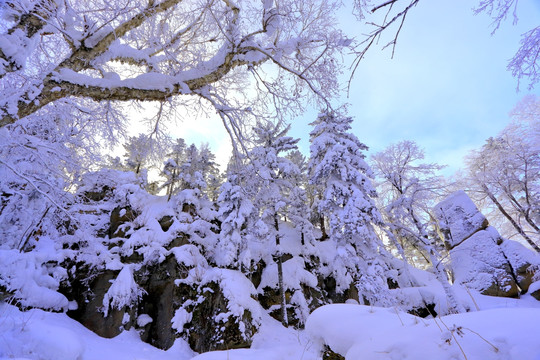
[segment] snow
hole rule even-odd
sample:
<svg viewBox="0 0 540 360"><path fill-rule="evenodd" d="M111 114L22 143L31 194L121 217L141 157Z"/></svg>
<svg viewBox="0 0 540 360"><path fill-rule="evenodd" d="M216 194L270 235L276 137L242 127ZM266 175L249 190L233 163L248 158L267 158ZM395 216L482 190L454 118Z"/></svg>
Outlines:
<svg viewBox="0 0 540 360"><path fill-rule="evenodd" d="M474 297L481 311L477 311L428 319L422 319L392 308L383 308L352 304L337 304L320 307L311 314L307 321L305 330L283 327L278 321L265 316L250 349L240 349L210 352L198 355L190 350L186 342L180 339L167 351L159 350L141 341L136 331L126 331L112 339L101 338L64 314L47 312L36 309L22 312L12 305L0 303L0 359L18 358L52 360L150 359L163 360L196 360L255 359L259 360L290 359L317 360L325 344L348 359L464 359L463 352L470 359L509 359L532 360L540 358L540 343L537 338L540 331L540 303L528 295L519 300L484 296L475 293ZM231 273L224 276L235 276Z"/></svg>
<svg viewBox="0 0 540 360"><path fill-rule="evenodd" d="M325 344L348 359L462 359L464 354L470 359L537 359L540 354L540 343L535 339L540 330L540 324L537 320L540 316L540 309L525 309L521 308L497 309L440 317L433 319L423 319L391 309L372 307L360 305L339 304L325 306L315 310L308 320L306 329L321 346Z"/></svg>
<svg viewBox="0 0 540 360"><path fill-rule="evenodd" d="M536 291L540 290L540 281L537 281L533 283L529 286L529 293L534 293Z"/></svg>
<svg viewBox="0 0 540 360"><path fill-rule="evenodd" d="M109 89L120 87L139 89L151 90L172 91L176 85L180 86L182 89L187 86L180 80L176 77L154 72L144 73L132 78L123 80L118 77L108 76L101 78L96 78L91 76L76 72L70 69L63 68L55 75L55 80L60 81L66 81L75 84L87 86L94 86Z"/></svg>
<svg viewBox="0 0 540 360"><path fill-rule="evenodd" d="M57 313L51 313L36 309L25 312L19 311L15 306L0 303L0 359L10 359L17 358L47 360L101 360L105 359L126 360L130 359L147 360L157 359L164 360L185 360L190 359L195 355L183 340L179 340L167 351L160 350L142 342L135 331L127 331L112 339L107 339L100 337L66 315Z"/></svg>
<svg viewBox="0 0 540 360"><path fill-rule="evenodd" d="M282 263L283 265L284 288L292 290L301 289L301 284L302 284L312 287L317 287L317 277L305 269L305 263L303 258L299 257L294 257ZM277 264L273 263L266 266L263 272L261 282L259 286L259 292L263 293L266 287L277 289L278 287Z"/></svg>
<svg viewBox="0 0 540 360"><path fill-rule="evenodd" d="M192 319L192 313L190 313L186 310L184 308L180 308L175 311L175 315L173 317L171 321L172 323L172 328L177 330L178 332L182 332L185 324L189 323Z"/></svg>
<svg viewBox="0 0 540 360"><path fill-rule="evenodd" d="M505 239L500 246L506 257L511 264L515 271L519 272L524 270L529 271L533 270L529 266L536 267L540 267L540 258L539 254L526 248L523 244L513 240Z"/></svg>
<svg viewBox="0 0 540 360"><path fill-rule="evenodd" d="M68 305L68 301L66 297L56 291L64 270L60 268L48 268L43 265L47 262L57 261L60 257L56 251L52 242L48 237L43 237L35 249L42 251L24 253L14 249L0 249L0 263L2 266L2 274L0 277L0 286L4 286L9 290L13 290L23 306L33 307L33 306L56 310L67 309Z"/></svg>
<svg viewBox="0 0 540 360"><path fill-rule="evenodd" d="M38 42L36 38L30 39L26 37L26 35L22 29L17 29L8 35L4 35L0 36L0 49L11 62L15 63L17 67L24 67L27 59L31 53L34 49Z"/></svg>
<svg viewBox="0 0 540 360"><path fill-rule="evenodd" d="M137 317L137 324L139 327L143 327L152 322L154 320L147 314L142 314Z"/></svg>
<svg viewBox="0 0 540 360"><path fill-rule="evenodd" d="M464 191L460 190L453 193L435 207L435 215L441 227L441 229L445 235L445 239L448 244L453 247L458 245L477 231L485 227L487 221L483 214L479 212L476 206Z"/></svg>
<svg viewBox="0 0 540 360"><path fill-rule="evenodd" d="M131 265L126 265L120 272L117 277L113 282L103 299L104 313L106 317L110 308L120 309L126 306L131 307L135 305L139 299L144 294L144 290L141 289L134 280ZM124 322L130 321L128 320Z"/></svg>
<svg viewBox="0 0 540 360"><path fill-rule="evenodd" d="M507 287L511 283L512 279L506 268L507 261L501 249L497 244L497 241L500 236L494 228L489 227L484 230L478 231L469 238L464 241L457 247L450 251L450 255L452 262L456 282L461 283L465 283L469 286L479 291L486 289L494 283L499 283L501 286L508 282Z"/></svg>

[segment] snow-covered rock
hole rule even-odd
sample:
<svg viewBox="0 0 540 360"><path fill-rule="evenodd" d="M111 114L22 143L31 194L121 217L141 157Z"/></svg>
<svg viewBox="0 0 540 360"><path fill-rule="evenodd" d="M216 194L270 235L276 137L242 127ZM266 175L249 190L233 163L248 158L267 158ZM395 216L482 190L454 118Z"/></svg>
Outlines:
<svg viewBox="0 0 540 360"><path fill-rule="evenodd" d="M500 246L512 268L519 286L523 292L527 292L531 284L535 279L535 277L540 278L540 255L537 253L527 248L519 242L507 239L505 239Z"/></svg>
<svg viewBox="0 0 540 360"><path fill-rule="evenodd" d="M529 289L531 296L540 301L540 281L536 281L530 285Z"/></svg>
<svg viewBox="0 0 540 360"><path fill-rule="evenodd" d="M447 247L451 249L458 245L478 231L484 229L488 226L487 220L483 214L481 214L473 202L464 192L460 190L450 195L435 207L435 216L439 225L439 229L443 236Z"/></svg>
<svg viewBox="0 0 540 360"><path fill-rule="evenodd" d="M497 244L500 237L497 231L493 227L489 227L485 230L479 231L450 251L450 255L455 278L455 282L459 283L476 290L486 295L512 297L518 295L519 291L513 276L512 269L502 250Z"/></svg>
<svg viewBox="0 0 540 360"><path fill-rule="evenodd" d="M499 245L503 240L495 228L488 226L487 220L478 210L470 198L462 191L457 191L449 196L435 207L435 211L440 231L449 250L452 268L454 272L455 282L478 291L486 295L511 297L518 296L519 291L511 265Z"/></svg>

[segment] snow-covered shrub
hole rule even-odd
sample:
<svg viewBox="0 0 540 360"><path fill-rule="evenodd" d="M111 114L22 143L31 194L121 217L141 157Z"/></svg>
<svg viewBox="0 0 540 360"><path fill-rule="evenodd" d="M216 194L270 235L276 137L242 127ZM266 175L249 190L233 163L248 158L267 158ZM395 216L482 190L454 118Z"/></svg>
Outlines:
<svg viewBox="0 0 540 360"><path fill-rule="evenodd" d="M135 281L133 277L133 272L130 265L126 265L120 272L109 288L103 299L103 308L104 316L107 316L110 308L115 308L119 310L125 307L131 307L136 306L138 302L145 292Z"/></svg>
<svg viewBox="0 0 540 360"><path fill-rule="evenodd" d="M252 338L261 324L265 311L254 298L256 291L252 283L239 271L208 267L201 278L195 283L192 278L176 281L183 296L181 300L182 306L176 310L172 320L174 328L181 336L185 336L194 350L201 351L227 349L250 346Z"/></svg>

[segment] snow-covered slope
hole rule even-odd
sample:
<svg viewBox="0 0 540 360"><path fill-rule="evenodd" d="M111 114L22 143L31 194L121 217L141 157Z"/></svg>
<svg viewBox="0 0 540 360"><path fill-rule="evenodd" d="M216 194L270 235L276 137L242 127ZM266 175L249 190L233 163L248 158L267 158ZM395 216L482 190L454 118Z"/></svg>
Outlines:
<svg viewBox="0 0 540 360"><path fill-rule="evenodd" d="M313 360L320 359L324 344L349 359L463 359L506 359L534 360L540 358L540 343L537 338L540 333L540 303L528 296L518 300L489 297L473 293L479 311L428 319L422 319L393 309L350 304L339 304L323 306L312 313L308 319L305 331L282 327L280 323L267 317L256 336L250 349L240 349L210 352L198 355L192 352L183 340L177 340L174 346L166 351L157 349L141 341L135 331L127 331L112 339L101 338L64 314L33 310L22 312L12 305L0 304L0 359L86 360L123 359L189 360L294 359Z"/></svg>

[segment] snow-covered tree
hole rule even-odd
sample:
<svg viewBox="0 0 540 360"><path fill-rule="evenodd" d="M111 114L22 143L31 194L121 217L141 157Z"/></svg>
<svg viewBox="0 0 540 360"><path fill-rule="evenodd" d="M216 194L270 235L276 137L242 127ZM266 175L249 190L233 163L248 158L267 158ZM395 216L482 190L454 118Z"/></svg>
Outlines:
<svg viewBox="0 0 540 360"><path fill-rule="evenodd" d="M253 224L256 220L257 216L255 208L250 199L249 195L243 187L240 171L230 171L227 176L227 179L221 187L218 202L219 210L218 217L221 222L220 234L218 246L216 253L216 262L218 266L229 266L233 268L239 269L247 273L251 266L251 257L248 245L248 226Z"/></svg>
<svg viewBox="0 0 540 360"><path fill-rule="evenodd" d="M538 139L540 124L540 116L533 117L525 121L518 119L505 128L497 137L488 139L481 149L472 152L469 156L467 162L468 178L473 198L481 200L486 197L491 204L511 225L516 233L525 239L532 248L539 252L540 224L538 217L540 206L540 150Z"/></svg>
<svg viewBox="0 0 540 360"><path fill-rule="evenodd" d="M249 153L252 168L254 199L254 204L268 230L266 234L261 234L265 239L273 239L275 243L275 249L272 253L272 259L277 264L278 283L281 301L281 321L287 327L288 321L283 274L283 268L282 251L280 243L280 225L287 212L287 208L291 203L291 193L294 187L294 178L298 176L300 171L297 166L285 157L287 151L296 149L298 140L286 135L290 126L283 129L279 124L275 125L271 123L260 123L253 130L255 134L254 141L255 146Z"/></svg>
<svg viewBox="0 0 540 360"><path fill-rule="evenodd" d="M420 250L430 264L437 278L445 290L450 311L455 312L463 312L461 308L447 278L447 273L440 250L441 247L437 245L438 236L433 236L433 229L429 230L431 220L430 209L434 206L438 196L443 194L447 186L443 178L436 173L445 166L434 164L419 163L424 159L424 154L417 144L411 141L404 141L391 145L384 150L372 156L372 163L377 175L382 179L380 195L383 203L383 213L393 234L402 240L402 248L406 244Z"/></svg>
<svg viewBox="0 0 540 360"><path fill-rule="evenodd" d="M199 148L198 155L198 159L197 163L200 170L203 175L204 180L206 185L205 188L205 194L210 200L215 201L217 198L220 186L221 186L221 176L219 171L218 166L215 160L215 154L211 151L208 143L202 143Z"/></svg>
<svg viewBox="0 0 540 360"><path fill-rule="evenodd" d="M401 241L403 248L412 247L418 250L423 249L423 243L429 244L436 239L429 237L431 217L431 210L438 198L447 192L448 184L442 176L437 173L445 166L428 163L422 163L425 154L414 141L402 141L387 147L382 151L373 155L371 159L371 163L377 177L378 202L386 221Z"/></svg>
<svg viewBox="0 0 540 360"><path fill-rule="evenodd" d="M135 172L136 176L140 174L142 170L145 170L145 166L147 166L149 162L151 157L152 145L152 140L146 135L141 133L137 136L129 137L127 141L123 146L125 150L125 168L131 171Z"/></svg>
<svg viewBox="0 0 540 360"><path fill-rule="evenodd" d="M215 156L210 150L207 144L202 144L199 149L193 144L187 147L183 139L177 139L170 153L166 154L169 158L164 162L164 165L161 176L165 177L165 183L161 186L166 189L166 195L170 201L172 195L186 189L199 189L203 192L207 192L208 184L211 183L213 187L219 187L219 171L215 162ZM215 195L216 189L212 188L210 192Z"/></svg>
<svg viewBox="0 0 540 360"><path fill-rule="evenodd" d="M314 228L310 221L311 215L308 190L309 192L310 188L307 170L308 162L306 157L298 150L292 150L286 156L299 170L298 174L291 179L293 182L294 187L292 188L290 196L291 202L288 209L288 218L294 225L296 227L300 229L302 238L302 245L305 245L306 241L311 241L314 236Z"/></svg>
<svg viewBox="0 0 540 360"><path fill-rule="evenodd" d="M360 142L356 136L350 132L351 128L352 118L329 112L320 114L312 124L314 128L309 135L311 141L309 166L310 182L322 189L317 211L326 218L328 235L331 241L335 242L337 249L335 256L326 266L330 276L336 278L337 290L341 292L355 285L361 296L371 303L386 301L386 271L389 267L385 262L385 251L381 240L375 232L374 226L383 224L382 218L375 205L374 198L376 193L371 181L373 174L365 160L365 156L362 151L367 150L367 146Z"/></svg>
<svg viewBox="0 0 540 360"><path fill-rule="evenodd" d="M166 194L169 201L171 197L178 182L180 178L180 165L183 161L183 157L186 146L184 139L180 138L177 139L175 144L173 144L170 152L165 155L169 158L164 162L163 170L161 175L165 177L165 182L162 186L166 189Z"/></svg>
<svg viewBox="0 0 540 360"><path fill-rule="evenodd" d="M84 170L100 161L94 157L108 141L115 145L125 137L132 118L145 124L152 139L159 139L179 113L195 114L217 112L229 132L236 140L245 138L245 129L257 119L281 120L303 109L308 100L324 104L339 92L337 77L342 65L336 56L350 48L350 42L338 27L334 15L340 3L334 0L225 1L203 0L67 1L45 0L0 0L0 125L9 140L25 149L27 159L40 159L47 152L51 165L47 171L32 171L37 168L0 156L2 166L10 168L28 189L35 187L60 208L59 194ZM48 174L55 168L57 182Z"/></svg>
<svg viewBox="0 0 540 360"><path fill-rule="evenodd" d="M148 101L157 105L152 129L158 131L167 114L183 106L193 109L212 106L227 123L231 134L236 134L243 122L255 115L271 118L285 115L302 107L303 98L316 96L318 102L340 90L336 77L340 65L334 58L350 45L350 41L337 29L334 14L340 3L332 0L226 1L139 0L127 3L118 0L90 2L43 0L11 0L1 2L0 53L0 75L2 82L0 108L0 127L27 117L38 123L45 112L71 109L77 117L91 112L93 120L86 130L103 128L111 134L123 129L127 113L135 102ZM243 93L248 96L227 96L231 93Z"/></svg>

